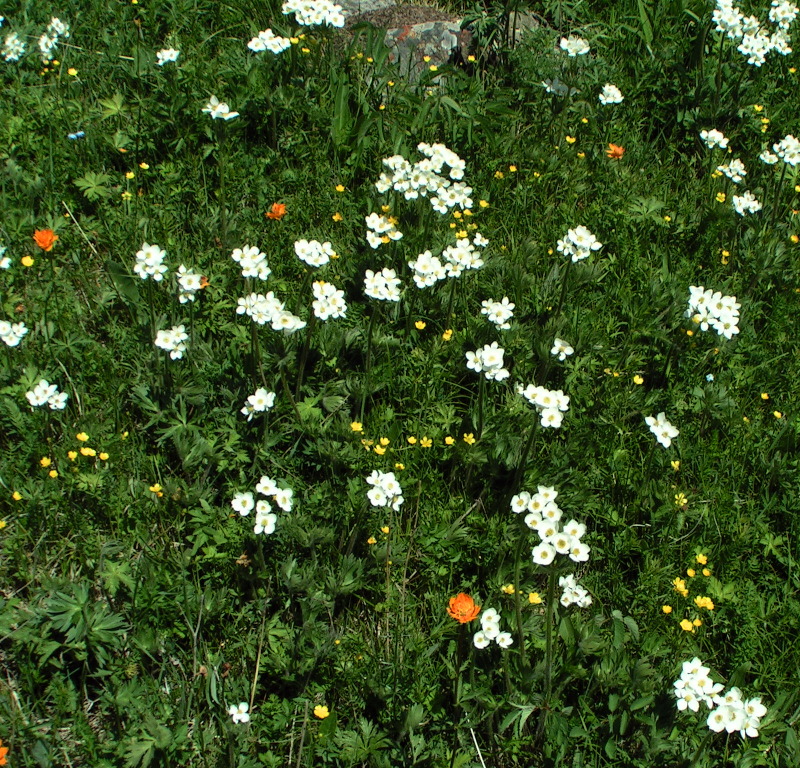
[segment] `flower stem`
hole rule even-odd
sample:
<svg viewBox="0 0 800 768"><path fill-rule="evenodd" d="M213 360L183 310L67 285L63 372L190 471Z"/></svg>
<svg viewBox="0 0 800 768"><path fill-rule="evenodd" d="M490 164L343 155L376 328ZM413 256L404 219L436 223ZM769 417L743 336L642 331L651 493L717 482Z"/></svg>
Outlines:
<svg viewBox="0 0 800 768"><path fill-rule="evenodd" d="M521 562L522 552L527 541L527 537L524 531L519 538L515 554L514 587L514 604L517 634L517 641L520 652L520 657L522 664L524 670L528 668L528 662L522 624L521 596L519 587L521 580Z"/></svg>
<svg viewBox="0 0 800 768"><path fill-rule="evenodd" d="M364 418L366 398L368 394L371 368L371 360L373 333L377 316L380 310L378 305L373 310L369 323L367 337L367 344L365 364L365 372L360 411L360 420L363 424Z"/></svg>

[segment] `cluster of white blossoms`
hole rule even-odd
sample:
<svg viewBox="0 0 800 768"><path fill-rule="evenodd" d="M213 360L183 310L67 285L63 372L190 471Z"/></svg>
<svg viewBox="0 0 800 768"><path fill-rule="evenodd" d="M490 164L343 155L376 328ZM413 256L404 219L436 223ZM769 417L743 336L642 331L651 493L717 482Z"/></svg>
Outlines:
<svg viewBox="0 0 800 768"><path fill-rule="evenodd" d="M691 710L698 713L701 704L705 705L710 711L706 721L709 729L715 732L739 733L742 738L748 737L755 738L759 735L760 720L767 714L767 709L761 702L760 696L745 700L740 689L732 686L726 693L721 683L714 683L710 676L710 669L702 664L699 658L695 657L690 661L683 662L680 678L673 683L673 692L677 700L676 705L679 711Z"/></svg>
<svg viewBox="0 0 800 768"><path fill-rule="evenodd" d="M316 240L309 241L305 239L294 242L294 249L297 256L305 263L313 267L319 267L328 263L331 258L338 258L330 242L321 243Z"/></svg>
<svg viewBox="0 0 800 768"><path fill-rule="evenodd" d="M586 526L571 519L561 529L559 524L564 514L555 502L558 494L554 487L538 486L535 494L523 491L511 498L511 511L517 514L526 513L524 520L528 528L537 532L541 543L531 551L534 563L545 565L552 563L557 554L565 554L575 562L588 562L590 548L580 540L586 532Z"/></svg>
<svg viewBox="0 0 800 768"><path fill-rule="evenodd" d="M509 647L514 643L510 632L500 632L500 617L497 611L492 608L488 608L483 611L480 618L481 624L481 630L475 633L473 637L473 644L478 649L484 649L494 640L498 646L505 649Z"/></svg>
<svg viewBox="0 0 800 768"><path fill-rule="evenodd" d="M7 346L14 347L18 346L24 336L28 333L28 329L23 322L13 324L5 321L0 321L0 338Z"/></svg>
<svg viewBox="0 0 800 768"><path fill-rule="evenodd" d="M380 300L396 302L400 300L400 293L401 281L396 276L395 269L384 268L378 273L366 269L364 283L364 292L368 297Z"/></svg>
<svg viewBox="0 0 800 768"><path fill-rule="evenodd" d="M173 48L161 49L156 53L157 63L158 66L162 67L166 64L172 62L176 62L181 52Z"/></svg>
<svg viewBox="0 0 800 768"><path fill-rule="evenodd" d="M600 104L607 105L622 103L624 96L616 85L607 82L604 86L599 97Z"/></svg>
<svg viewBox="0 0 800 768"><path fill-rule="evenodd" d="M171 360L181 359L186 349L186 342L189 338L184 325L174 326L168 330L162 330L158 331L154 344L159 348L169 352Z"/></svg>
<svg viewBox="0 0 800 768"><path fill-rule="evenodd" d="M396 229L397 220L393 217L387 217L373 212L365 218L367 228L366 239L368 243L373 249L377 249L381 244L386 244L392 241L397 241L403 237L403 233Z"/></svg>
<svg viewBox="0 0 800 768"><path fill-rule="evenodd" d="M773 149L779 158L783 160L785 163L794 167L800 164L800 141L792 135L788 134L779 142L773 145Z"/></svg>
<svg viewBox="0 0 800 768"><path fill-rule="evenodd" d="M491 299L481 301L482 307L481 314L485 315L488 319L500 329L507 330L511 327L509 321L513 316L513 311L515 308L515 304L510 302L507 296L500 301L496 301Z"/></svg>
<svg viewBox="0 0 800 768"><path fill-rule="evenodd" d="M207 105L202 109L202 113L209 113L212 119L223 119L227 121L239 116L239 112L231 111L228 104L224 102L220 102L218 98L212 94Z"/></svg>
<svg viewBox="0 0 800 768"><path fill-rule="evenodd" d="M448 246L443 250L441 255L444 259L448 278L458 278L466 270L476 270L481 268L484 264L480 249L485 248L489 241L477 232L471 241L467 238L458 238L455 245Z"/></svg>
<svg viewBox="0 0 800 768"><path fill-rule="evenodd" d="M237 248L231 253L231 258L240 265L242 277L254 277L264 281L271 275L271 270L268 266L266 254L260 251L257 246L250 246L246 244L243 248Z"/></svg>
<svg viewBox="0 0 800 768"><path fill-rule="evenodd" d="M746 169L742 161L738 158L731 161L730 163L717 166L717 171L724 174L728 178L735 183L738 184L742 182L744 177L747 173Z"/></svg>
<svg viewBox="0 0 800 768"><path fill-rule="evenodd" d="M306 327L306 322L290 312L286 311L284 303L275 297L274 293L270 291L265 295L257 293L252 293L247 296L238 299L236 312L240 315L245 314L251 318L254 322L260 325L270 324L273 330L282 330L288 334Z"/></svg>
<svg viewBox="0 0 800 768"><path fill-rule="evenodd" d="M733 0L717 0L716 7L712 14L712 20L715 24L716 31L726 35L730 40L740 41L737 50L746 57L749 64L759 67L764 63L768 54L774 50L783 55L791 53L789 29L798 14L798 7L785 0L773 0L768 16L769 22L775 25L775 29L771 31L761 25L760 20L754 16L745 16L738 7L733 5Z"/></svg>
<svg viewBox="0 0 800 768"><path fill-rule="evenodd" d="M145 280L150 276L157 282L161 281L168 268L163 262L166 252L157 245L150 245L145 242L136 254L136 262L134 266L134 271L141 279Z"/></svg>
<svg viewBox="0 0 800 768"><path fill-rule="evenodd" d="M484 345L484 347L474 352L470 351L466 352L467 364L467 368L478 373L483 373L486 379L494 381L501 381L509 378L510 374L508 370L504 367L504 349L499 347L496 341L491 344Z"/></svg>
<svg viewBox="0 0 800 768"><path fill-rule="evenodd" d="M768 165L772 165L776 164L779 160L778 156L774 154L767 149L764 149L759 156L759 159L764 163Z"/></svg>
<svg viewBox="0 0 800 768"><path fill-rule="evenodd" d="M567 607L572 605L576 605L580 608L584 608L592 605L592 599L587 590L581 585L577 583L573 574L570 574L565 576L559 577L559 585L562 589L562 594L560 600L562 606Z"/></svg>
<svg viewBox="0 0 800 768"><path fill-rule="evenodd" d="M255 509L255 518L254 533L267 535L273 533L275 529L277 518L276 514L272 512L272 505L265 499L256 500L253 492L236 493L230 503L233 509L241 516L247 516ZM262 476L255 489L258 494L268 497L282 510L286 512L291 511L293 504L293 491L289 488L279 488L273 479L267 476Z"/></svg>
<svg viewBox="0 0 800 768"><path fill-rule="evenodd" d="M26 397L32 407L40 407L46 404L52 410L65 410L68 397L68 393L64 392L59 392L57 384L50 384L46 379L42 379L34 386L33 390L26 392Z"/></svg>
<svg viewBox="0 0 800 768"><path fill-rule="evenodd" d="M762 209L762 205L758 199L748 190L741 195L734 195L732 199L733 208L741 217L748 213L755 213Z"/></svg>
<svg viewBox="0 0 800 768"><path fill-rule="evenodd" d="M566 357L574 354L574 348L567 342L557 337L554 340L553 346L550 351L551 354L558 357L559 361L564 361Z"/></svg>
<svg viewBox="0 0 800 768"><path fill-rule="evenodd" d="M712 129L710 130L702 130L699 134L702 141L706 144L709 149L713 149L716 147L723 149L727 149L729 140L724 134L716 129Z"/></svg>
<svg viewBox="0 0 800 768"><path fill-rule="evenodd" d="M705 332L711 327L720 335L728 339L739 333L738 325L740 304L736 300L735 296L722 295L719 291L715 292L710 289L706 290L703 286L691 286L686 315Z"/></svg>
<svg viewBox="0 0 800 768"><path fill-rule="evenodd" d="M438 281L443 280L447 277L447 270L438 257L433 256L430 250L427 250L418 255L416 260L409 261L408 266L414 270L413 275L414 282L418 288L430 287Z"/></svg>
<svg viewBox="0 0 800 768"><path fill-rule="evenodd" d="M676 428L667 420L664 412L659 412L656 417L650 416L645 417L645 422L649 427L651 432L656 436L657 442L666 448L669 448L673 439L679 435L679 430Z"/></svg>
<svg viewBox="0 0 800 768"><path fill-rule="evenodd" d="M204 287L203 276L190 270L182 264L178 267L177 275L179 290L178 300L182 304L189 302L194 302L196 293Z"/></svg>
<svg viewBox="0 0 800 768"><path fill-rule="evenodd" d="M379 507L391 507L394 511L398 511L404 502L403 491L393 472L384 473L378 470L374 470L365 480L371 487L366 495L372 506Z"/></svg>
<svg viewBox="0 0 800 768"><path fill-rule="evenodd" d="M53 16L45 32L39 39L38 44L43 63L49 63L54 57L54 52L58 44L60 38L68 38L70 35L70 29L68 24Z"/></svg>
<svg viewBox="0 0 800 768"><path fill-rule="evenodd" d="M334 27L343 27L345 22L341 6L333 3L328 0L288 0L282 4L282 12L287 15L293 13L298 24L305 26L313 26L325 24Z"/></svg>
<svg viewBox="0 0 800 768"><path fill-rule="evenodd" d="M569 410L569 396L565 395L562 390L549 390L544 387L530 384L525 387L518 383L517 388L518 394L522 395L529 403L535 407L540 416L540 424L544 427L557 428L561 426L564 414Z"/></svg>
<svg viewBox="0 0 800 768"><path fill-rule="evenodd" d="M16 33L10 33L5 38L4 43L0 52L6 62L17 62L22 56L26 49L26 45L24 41L20 39Z"/></svg>
<svg viewBox="0 0 800 768"><path fill-rule="evenodd" d="M312 303L313 312L316 317L324 321L331 318L335 319L345 317L347 309L343 291L336 288L333 284L323 281L314 281L312 288L315 299Z"/></svg>
<svg viewBox="0 0 800 768"><path fill-rule="evenodd" d="M259 31L257 36L251 39L247 45L249 49L257 53L268 51L277 55L290 47L291 43L290 39L282 36L276 35L269 28L263 31Z"/></svg>
<svg viewBox="0 0 800 768"><path fill-rule="evenodd" d="M441 213L446 213L449 209L457 206L463 210L472 207L471 193L472 189L461 182L465 169L465 163L458 155L442 144L429 145L423 142L416 147L426 157L413 165L399 154L383 159L383 165L390 170L391 174L382 172L375 186L381 194L391 189L403 193L407 200L423 197L428 197L434 209ZM450 169L446 177L442 175L445 164Z"/></svg>
<svg viewBox="0 0 800 768"><path fill-rule="evenodd" d="M274 392L269 392L264 388L258 388L253 395L248 396L247 400L244 406L240 409L240 413L246 416L249 423L257 413L263 413L269 410L273 407L276 395Z"/></svg>
<svg viewBox="0 0 800 768"><path fill-rule="evenodd" d="M586 227L581 225L573 229L568 230L567 234L564 238L557 241L557 250L565 255L570 256L573 262L577 262L585 259L589 257L592 251L596 251L603 247L603 244L599 242L595 236Z"/></svg>
<svg viewBox="0 0 800 768"><path fill-rule="evenodd" d="M576 57L580 55L587 55L590 51L590 46L586 40L576 35L570 35L568 38L562 37L560 41L560 48L566 52L569 57Z"/></svg>

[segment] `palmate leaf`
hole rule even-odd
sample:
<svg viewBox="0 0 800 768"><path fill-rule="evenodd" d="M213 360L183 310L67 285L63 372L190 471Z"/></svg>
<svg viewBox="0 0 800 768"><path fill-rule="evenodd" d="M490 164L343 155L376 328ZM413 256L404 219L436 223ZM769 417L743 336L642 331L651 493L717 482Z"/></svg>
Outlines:
<svg viewBox="0 0 800 768"><path fill-rule="evenodd" d="M112 180L112 177L104 173L87 172L84 176L74 180L74 184L81 189L85 197L90 201L94 201L100 198L107 198L111 196L112 192L106 185Z"/></svg>

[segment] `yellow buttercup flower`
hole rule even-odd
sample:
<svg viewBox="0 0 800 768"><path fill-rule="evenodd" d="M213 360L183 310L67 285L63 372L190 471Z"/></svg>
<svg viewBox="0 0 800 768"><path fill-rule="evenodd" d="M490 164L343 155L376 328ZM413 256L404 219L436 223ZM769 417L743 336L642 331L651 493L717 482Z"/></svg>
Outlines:
<svg viewBox="0 0 800 768"><path fill-rule="evenodd" d="M417 438L414 436L408 436L407 438L407 442L412 445L413 445L417 443Z"/></svg>
<svg viewBox="0 0 800 768"><path fill-rule="evenodd" d="M424 330L426 326L427 325L425 321L419 320L415 322L415 328L418 330Z"/></svg>
<svg viewBox="0 0 800 768"><path fill-rule="evenodd" d="M644 379L641 375L637 374L633 376L633 381L636 385L640 385L644 383Z"/></svg>
<svg viewBox="0 0 800 768"><path fill-rule="evenodd" d="M45 456L40 459L40 465L45 468L51 465L52 461L50 457Z"/></svg>
<svg viewBox="0 0 800 768"><path fill-rule="evenodd" d="M668 605L662 605L662 610L664 614L670 614L673 610L672 606Z"/></svg>
<svg viewBox="0 0 800 768"><path fill-rule="evenodd" d="M335 186L335 191L341 193L345 191L345 189L344 185L339 184Z"/></svg>
<svg viewBox="0 0 800 768"><path fill-rule="evenodd" d="M514 594L515 589L513 584L509 583L501 587L501 591L505 594L509 595Z"/></svg>
<svg viewBox="0 0 800 768"><path fill-rule="evenodd" d="M96 457L96 450L92 448L84 446L80 449L80 453L85 456Z"/></svg>
<svg viewBox="0 0 800 768"><path fill-rule="evenodd" d="M510 173L516 173L517 171L517 167L514 165L510 165L508 169Z"/></svg>
<svg viewBox="0 0 800 768"><path fill-rule="evenodd" d="M679 471L680 467L680 461L678 460L672 460L671 462L671 466L674 471Z"/></svg>
<svg viewBox="0 0 800 768"><path fill-rule="evenodd" d="M76 451L68 451L67 455L70 460L73 461L77 458L78 454Z"/></svg>
<svg viewBox="0 0 800 768"><path fill-rule="evenodd" d="M380 529L383 534L389 534L390 530L389 526L384 526Z"/></svg>
<svg viewBox="0 0 800 768"><path fill-rule="evenodd" d="M16 501L22 500L22 496L20 492L16 491L15 490L12 494L12 498Z"/></svg>
<svg viewBox="0 0 800 768"><path fill-rule="evenodd" d="M451 436L450 437L449 435L444 438L444 442L446 446L451 446L455 443L455 439Z"/></svg>
<svg viewBox="0 0 800 768"><path fill-rule="evenodd" d="M85 442L89 440L89 436L86 432L81 432L76 435L76 438L78 441Z"/></svg>
<svg viewBox="0 0 800 768"><path fill-rule="evenodd" d="M323 705L316 705L313 711L314 716L320 719L324 719L328 717L330 713L328 707Z"/></svg>
<svg viewBox="0 0 800 768"><path fill-rule="evenodd" d="M442 339L445 341L449 341L452 337L453 333L453 329L446 329L442 334Z"/></svg>
<svg viewBox="0 0 800 768"><path fill-rule="evenodd" d="M502 179L504 178L504 174L503 172L498 170L498 171L495 172L494 177L497 179Z"/></svg>
<svg viewBox="0 0 800 768"><path fill-rule="evenodd" d="M331 217L334 222L341 222L343 219L342 213L336 212Z"/></svg>
<svg viewBox="0 0 800 768"><path fill-rule="evenodd" d="M58 477L58 473L57 470L53 469L48 473L50 475L48 476L54 479Z"/></svg>
<svg viewBox="0 0 800 768"><path fill-rule="evenodd" d="M534 605L542 603L542 599L538 592L531 592L528 596L529 603Z"/></svg>
<svg viewBox="0 0 800 768"><path fill-rule="evenodd" d="M573 144L578 140L576 139L578 138L567 135L565 139L568 144Z"/></svg>
<svg viewBox="0 0 800 768"><path fill-rule="evenodd" d="M490 206L489 205L488 201L482 199L482 200L479 201L479 207L483 208L487 208Z"/></svg>
<svg viewBox="0 0 800 768"><path fill-rule="evenodd" d="M374 536L370 536L367 540L367 544L369 545L373 545L377 543L377 541Z"/></svg>
<svg viewBox="0 0 800 768"><path fill-rule="evenodd" d="M430 448L432 445L432 439L426 436L420 440L420 443L421 447L426 448Z"/></svg>
<svg viewBox="0 0 800 768"><path fill-rule="evenodd" d="M716 200L721 203L724 203L726 199L726 194L723 192L718 192L716 195Z"/></svg>
<svg viewBox="0 0 800 768"><path fill-rule="evenodd" d="M390 441L390 439L385 437L381 437L379 440L380 445L384 447L389 445Z"/></svg>
<svg viewBox="0 0 800 768"><path fill-rule="evenodd" d="M690 632L694 631L694 627L692 623L689 619L683 619L680 623L680 627L685 631Z"/></svg>
<svg viewBox="0 0 800 768"><path fill-rule="evenodd" d="M373 451L378 455L384 455L386 451L386 450L383 446L377 445L375 445Z"/></svg>
<svg viewBox="0 0 800 768"><path fill-rule="evenodd" d="M463 436L463 441L469 445L473 445L476 441L476 440L473 433L464 433Z"/></svg>
<svg viewBox="0 0 800 768"><path fill-rule="evenodd" d="M30 267L34 264L34 260L31 256L27 255L26 255L21 258L21 263L26 267Z"/></svg>
<svg viewBox="0 0 800 768"><path fill-rule="evenodd" d="M696 574L695 570L691 568L689 568L686 573L689 578L694 578Z"/></svg>
<svg viewBox="0 0 800 768"><path fill-rule="evenodd" d="M108 460L109 456L109 454L105 452L101 452L98 456L100 460L104 461Z"/></svg>
<svg viewBox="0 0 800 768"><path fill-rule="evenodd" d="M395 462L394 468L397 470L401 471L405 469L405 467L403 463L398 463L400 462L396 463Z"/></svg>
<svg viewBox="0 0 800 768"><path fill-rule="evenodd" d="M696 555L695 559L698 564L705 565L707 564L707 557L704 553L700 553Z"/></svg>
<svg viewBox="0 0 800 768"><path fill-rule="evenodd" d="M362 423L357 421L354 421L350 423L350 427L353 432L357 432L359 433L363 432L363 427Z"/></svg>

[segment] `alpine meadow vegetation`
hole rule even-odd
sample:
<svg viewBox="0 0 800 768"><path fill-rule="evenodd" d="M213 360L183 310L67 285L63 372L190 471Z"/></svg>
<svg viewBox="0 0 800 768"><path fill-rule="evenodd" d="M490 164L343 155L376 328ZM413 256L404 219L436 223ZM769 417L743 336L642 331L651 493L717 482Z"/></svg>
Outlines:
<svg viewBox="0 0 800 768"><path fill-rule="evenodd" d="M638 768L793 767L800 764L800 570L800 411L800 135L797 6L786 0L697 0L498 3L458 0L450 8L471 26L471 49L415 72L395 61L379 28L355 22L332 0L256 3L251 0L74 0L61 6L9 0L0 11L0 766L236 767ZM515 29L524 9L537 23Z"/></svg>

